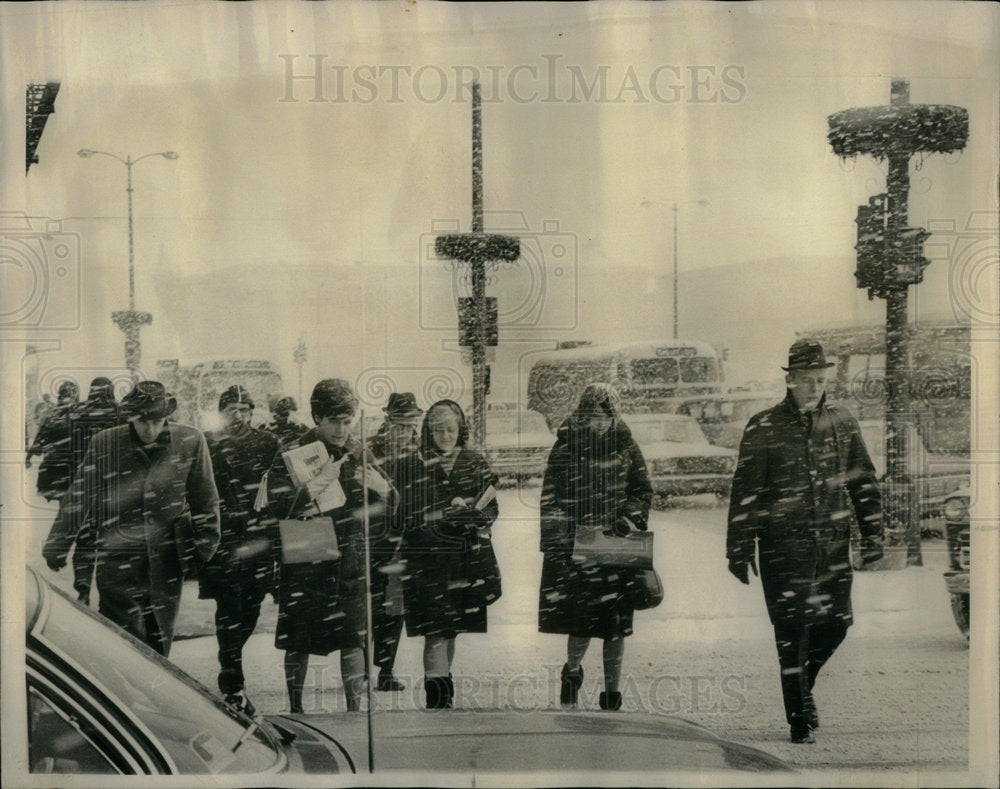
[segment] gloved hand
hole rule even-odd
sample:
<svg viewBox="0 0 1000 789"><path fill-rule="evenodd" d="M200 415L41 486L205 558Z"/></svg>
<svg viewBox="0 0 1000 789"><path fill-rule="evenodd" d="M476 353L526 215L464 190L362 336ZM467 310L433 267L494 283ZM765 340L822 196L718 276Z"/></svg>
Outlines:
<svg viewBox="0 0 1000 789"><path fill-rule="evenodd" d="M450 524L453 524L459 531L473 529L481 527L483 519L482 513L473 507L464 504L461 506L452 505L444 509L443 514L443 519Z"/></svg>
<svg viewBox="0 0 1000 789"><path fill-rule="evenodd" d="M759 575L754 558L752 556L749 561L733 560L729 560L729 570L742 584L749 585L749 575L748 568L752 568L755 577Z"/></svg>
<svg viewBox="0 0 1000 789"><path fill-rule="evenodd" d="M870 564L883 558L884 553L882 537L862 537L860 544L860 553L863 565Z"/></svg>
<svg viewBox="0 0 1000 789"><path fill-rule="evenodd" d="M43 552L43 556L49 569L56 573L67 565L67 555L47 552Z"/></svg>
<svg viewBox="0 0 1000 789"><path fill-rule="evenodd" d="M627 536L631 531L635 530L631 521L623 515L616 520L613 526L613 533L619 536Z"/></svg>
<svg viewBox="0 0 1000 789"><path fill-rule="evenodd" d="M30 457L27 457L25 461L25 467L29 470L32 466L32 461Z"/></svg>

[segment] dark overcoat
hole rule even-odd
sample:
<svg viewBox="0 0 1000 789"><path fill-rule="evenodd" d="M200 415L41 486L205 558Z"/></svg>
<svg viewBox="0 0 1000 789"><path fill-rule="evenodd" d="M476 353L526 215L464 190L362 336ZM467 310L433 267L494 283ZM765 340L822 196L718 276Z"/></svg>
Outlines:
<svg viewBox="0 0 1000 789"><path fill-rule="evenodd" d="M544 555L539 603L539 628L541 632L607 639L631 634L634 609L629 595L633 572L616 568L574 563L571 558L577 525L585 524L612 528L627 517L638 530L647 530L648 513L653 494L645 461L627 426L620 419L602 438L585 426L579 426L571 417L560 427L546 467L541 496L541 549Z"/></svg>
<svg viewBox="0 0 1000 789"><path fill-rule="evenodd" d="M844 408L828 404L824 398L813 412L800 413L790 394L779 404L752 417L745 429L733 482L728 520L727 556L730 561L750 561L759 550L760 576L772 624L790 626L823 622L852 624L850 543L852 514L864 536L882 535L881 496L874 469L855 419Z"/></svg>
<svg viewBox="0 0 1000 789"><path fill-rule="evenodd" d="M30 453L43 452L43 458L40 464L36 484L37 493L48 501L61 498L69 488L74 468L72 437L72 415L79 404L65 404L56 407L39 429ZM74 460L79 463L83 453Z"/></svg>
<svg viewBox="0 0 1000 789"><path fill-rule="evenodd" d="M279 565L277 582L279 608L275 644L281 650L319 655L325 655L338 650L364 647L367 617L364 554L364 491L361 480L363 452L359 442L350 438L345 447L326 445L332 460L337 461L348 455L340 467L339 481L346 497L345 505L324 514L333 519L340 553L340 559ZM268 474L268 495L270 512L274 519L298 518L315 509L304 492L294 488L280 451ZM390 495L385 499L369 487L369 527L375 534L386 530L385 519L391 516L397 504L395 491L390 487ZM319 441L316 429L312 428L283 448L282 452ZM369 462L368 474L380 474ZM276 558L280 556L280 537L276 549Z"/></svg>
<svg viewBox="0 0 1000 789"><path fill-rule="evenodd" d="M150 605L162 637L165 652L169 650L184 578L195 578L201 566L212 557L220 541L219 506L209 453L203 434L192 426L168 422L152 447L143 449L130 423L99 432L92 439L43 549L45 555L63 561L79 532L81 541L92 545L96 553L98 591L103 598L121 590L122 583L135 592L135 574L128 568L137 555L148 562L147 585L137 603Z"/></svg>
<svg viewBox="0 0 1000 789"><path fill-rule="evenodd" d="M462 632L487 632L487 607L479 598L476 586L488 581L499 582L499 578L487 579L480 577L473 559L481 551L493 552L487 532L500 513L495 497L480 512L472 508L452 517L449 508L456 496L473 505L497 479L484 457L471 448L461 447L449 473L434 453L415 453L400 470L398 476L401 487L402 549L405 565L402 576L407 634L451 638Z"/></svg>
<svg viewBox="0 0 1000 789"><path fill-rule="evenodd" d="M273 585L274 559L273 522L261 517L254 507L262 479L275 460L279 444L275 436L263 430L249 427L241 433L215 432L206 435L220 501L221 539L217 552L199 573L199 597L217 599L230 594L243 594L248 600L260 602Z"/></svg>

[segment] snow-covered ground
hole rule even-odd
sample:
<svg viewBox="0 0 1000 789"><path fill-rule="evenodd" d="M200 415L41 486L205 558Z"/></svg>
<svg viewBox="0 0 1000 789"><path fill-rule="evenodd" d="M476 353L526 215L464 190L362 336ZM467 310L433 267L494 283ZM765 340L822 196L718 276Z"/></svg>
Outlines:
<svg viewBox="0 0 1000 789"><path fill-rule="evenodd" d="M727 573L725 558L725 508L707 496L690 506L653 513L651 525L656 535L656 565L665 585L666 599L658 609L636 613L635 634L628 639L625 654L624 709L683 716L727 738L771 752L804 769L965 770L968 758L968 650L952 619L942 576L946 561L942 541L924 542L924 568L857 573L854 588L855 625L817 682L816 695L821 721L816 745L790 745L783 715L776 654L758 580L745 588ZM537 633L536 618L541 556L538 550L538 487L500 492L501 519L494 528L494 542L503 574L504 596L491 608L489 634L459 636L454 667L458 706L534 708L557 705L559 670L565 659L565 639ZM212 632L213 602L198 600L196 585L186 586L172 659L209 688L216 688L216 644ZM269 598L244 657L249 694L262 712L286 711L281 654L273 646L274 603ZM423 707L421 639L404 637L397 659L397 674L408 686L401 694L374 694L375 709ZM304 703L313 710L343 710L337 655L312 659L312 685ZM595 708L601 687L601 647L594 642L586 658L582 705ZM29 564L44 568L38 550L49 523L39 518L28 549ZM68 569L57 573L43 572L65 589L72 583Z"/></svg>

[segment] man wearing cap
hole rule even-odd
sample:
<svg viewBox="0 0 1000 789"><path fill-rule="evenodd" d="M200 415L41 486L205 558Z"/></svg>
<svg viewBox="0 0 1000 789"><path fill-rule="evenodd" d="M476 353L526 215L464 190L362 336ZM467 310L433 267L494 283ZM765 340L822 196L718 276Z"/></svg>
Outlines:
<svg viewBox="0 0 1000 789"><path fill-rule="evenodd" d="M242 668L242 649L255 629L263 599L272 588L274 578L273 537L254 506L263 476L275 459L279 445L276 436L251 426L255 402L243 386L233 385L221 394L218 405L223 427L206 435L220 505L221 539L217 553L202 567L199 577L199 598L216 600L215 624L220 668L218 685L227 703L251 715L255 709L245 694L245 680Z"/></svg>
<svg viewBox="0 0 1000 789"><path fill-rule="evenodd" d="M212 557L220 540L219 505L207 444L201 432L190 426L166 422L176 408L176 401L158 381L141 381L120 403L128 423L99 432L91 439L81 466L42 551L51 570L65 566L67 554L79 528L90 529L96 550L96 581L100 599L99 612L165 656L169 653L184 577L194 577L202 564Z"/></svg>
<svg viewBox="0 0 1000 789"><path fill-rule="evenodd" d="M26 456L26 467L30 467L32 455L43 454L43 459L40 465L36 485L37 493L49 502L61 500L70 486L73 469L73 455L71 421L73 413L79 406L79 387L74 381L63 381L58 388L58 403L39 430L33 443Z"/></svg>
<svg viewBox="0 0 1000 789"><path fill-rule="evenodd" d="M403 616L391 610L390 583L399 583L399 576L393 581L389 573L402 571L398 558L398 550L401 538L401 522L386 520L386 529L371 534L370 546L372 589L374 664L380 668L376 688L381 691L401 691L406 687L392 672L403 625ZM375 460L399 491L400 470L406 459L417 451L418 443L417 429L423 412L411 392L393 393L386 406L382 409L385 414L384 421L368 445Z"/></svg>
<svg viewBox="0 0 1000 789"><path fill-rule="evenodd" d="M756 558L759 553L761 581L777 647L786 717L794 743L812 743L819 721L812 693L818 673L842 641L852 621L850 548L852 513L862 533L861 558L866 564L882 557L881 497L875 472L856 421L845 409L827 403L825 391L830 367L819 342L802 338L791 345L786 373L787 395L781 403L752 417L745 428L733 483L728 520L727 553L730 572L745 585L749 583L748 567L757 572Z"/></svg>
<svg viewBox="0 0 1000 789"><path fill-rule="evenodd" d="M71 465L66 483L66 491L70 487L81 464L91 438L103 430L121 425L122 419L119 406L114 398L112 381L108 377L98 376L91 381L87 399L72 409L69 415ZM95 565L94 544L89 528L78 531L76 545L73 553L74 585L80 601L89 604L90 593Z"/></svg>
<svg viewBox="0 0 1000 789"><path fill-rule="evenodd" d="M307 430L306 426L291 420L290 413L297 411L297 404L294 398L290 396L283 396L277 400L271 408L273 416L272 422L268 423L265 429L276 436L281 445L287 445L294 441Z"/></svg>

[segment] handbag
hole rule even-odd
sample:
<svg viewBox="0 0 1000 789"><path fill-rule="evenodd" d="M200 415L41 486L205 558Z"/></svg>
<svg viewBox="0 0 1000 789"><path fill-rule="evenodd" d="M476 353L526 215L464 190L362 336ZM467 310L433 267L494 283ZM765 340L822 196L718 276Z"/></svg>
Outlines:
<svg viewBox="0 0 1000 789"><path fill-rule="evenodd" d="M580 563L595 564L603 566L630 567L652 569L653 555L653 533L646 531L631 531L624 537L602 528L579 523L576 528L572 556L573 561Z"/></svg>
<svg viewBox="0 0 1000 789"><path fill-rule="evenodd" d="M636 570L630 583L629 594L632 606L636 610L645 610L654 608L661 604L664 598L664 591L661 579L654 568Z"/></svg>
<svg viewBox="0 0 1000 789"><path fill-rule="evenodd" d="M337 560L341 557L333 519L329 516L316 516L303 519L283 519L278 522L280 535L282 564L310 563L321 561Z"/></svg>
<svg viewBox="0 0 1000 789"><path fill-rule="evenodd" d="M282 564L293 564L335 560L339 559L341 555L332 516L313 515L299 518L290 518L299 497L298 493L294 498L289 509L289 517L277 521L280 535L281 557Z"/></svg>

